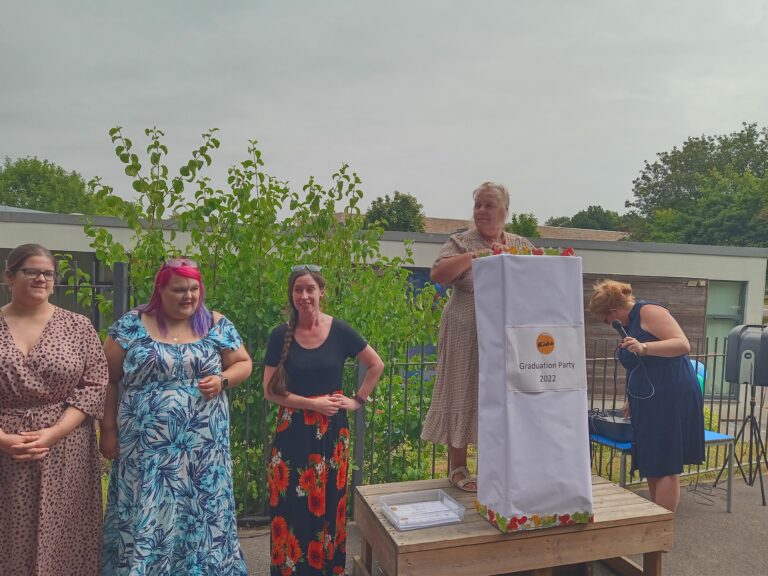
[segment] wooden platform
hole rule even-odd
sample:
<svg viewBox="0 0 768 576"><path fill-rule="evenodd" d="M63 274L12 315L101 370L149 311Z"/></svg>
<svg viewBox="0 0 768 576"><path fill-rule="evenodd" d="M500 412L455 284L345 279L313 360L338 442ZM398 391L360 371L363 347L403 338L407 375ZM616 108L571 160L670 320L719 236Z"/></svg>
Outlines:
<svg viewBox="0 0 768 576"><path fill-rule="evenodd" d="M361 556L355 557L354 576L371 576L374 556L388 576L487 576L529 571L536 575L551 574L554 567L607 559L613 569L625 574L661 576L661 553L672 548L674 514L602 478L593 477L593 506L595 519L594 524L527 531L504 535L478 515L474 507L475 495L459 490L443 479L361 486L356 489L354 516L361 534ZM379 495L431 489L441 488L467 508L463 523L403 532L398 532L382 514L379 504ZM643 553L644 569L622 557Z"/></svg>

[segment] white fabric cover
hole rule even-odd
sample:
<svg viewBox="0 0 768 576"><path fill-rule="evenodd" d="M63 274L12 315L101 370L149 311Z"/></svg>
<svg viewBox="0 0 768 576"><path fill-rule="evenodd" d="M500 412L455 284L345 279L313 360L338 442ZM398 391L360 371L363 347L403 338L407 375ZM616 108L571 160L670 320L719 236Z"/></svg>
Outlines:
<svg viewBox="0 0 768 576"><path fill-rule="evenodd" d="M477 510L504 532L592 521L591 475L587 418L587 398L581 258L574 257L502 255L476 259L473 263L474 288L480 363L479 392L478 489Z"/></svg>

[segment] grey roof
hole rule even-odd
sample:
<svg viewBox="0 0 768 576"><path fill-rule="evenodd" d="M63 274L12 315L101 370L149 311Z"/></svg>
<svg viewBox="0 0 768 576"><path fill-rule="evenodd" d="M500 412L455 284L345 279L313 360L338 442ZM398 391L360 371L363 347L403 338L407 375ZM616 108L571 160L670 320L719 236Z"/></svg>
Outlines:
<svg viewBox="0 0 768 576"><path fill-rule="evenodd" d="M34 210L26 208L22 208L11 206L4 205L0 204L0 212L6 212L27 213L48 214L49 212Z"/></svg>

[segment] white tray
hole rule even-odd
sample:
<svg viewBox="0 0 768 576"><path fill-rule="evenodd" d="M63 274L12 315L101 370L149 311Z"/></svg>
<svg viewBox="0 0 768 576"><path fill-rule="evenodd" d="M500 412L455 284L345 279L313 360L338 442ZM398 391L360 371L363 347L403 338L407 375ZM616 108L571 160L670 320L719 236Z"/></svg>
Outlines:
<svg viewBox="0 0 768 576"><path fill-rule="evenodd" d="M381 496L380 501L382 511L387 518L398 531L404 531L462 522L464 516L465 508L441 489L428 490L399 493Z"/></svg>

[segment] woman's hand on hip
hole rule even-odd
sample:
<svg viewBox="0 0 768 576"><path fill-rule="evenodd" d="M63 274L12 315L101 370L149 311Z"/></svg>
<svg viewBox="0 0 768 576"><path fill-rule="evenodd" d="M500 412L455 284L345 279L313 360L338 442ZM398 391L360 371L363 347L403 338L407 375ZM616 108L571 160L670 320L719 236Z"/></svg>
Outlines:
<svg viewBox="0 0 768 576"><path fill-rule="evenodd" d="M321 396L313 399L314 403L314 410L326 416L334 416L339 410L343 408L342 404L335 394L333 395Z"/></svg>

